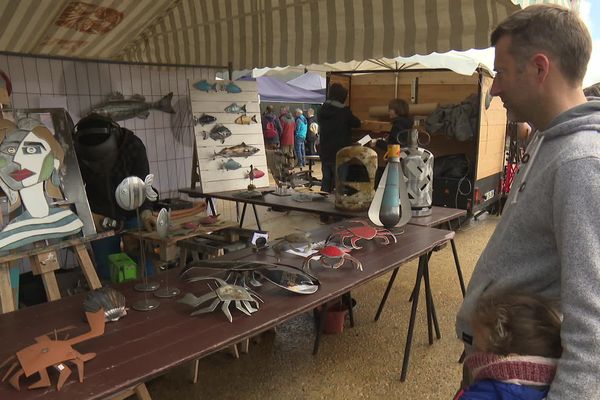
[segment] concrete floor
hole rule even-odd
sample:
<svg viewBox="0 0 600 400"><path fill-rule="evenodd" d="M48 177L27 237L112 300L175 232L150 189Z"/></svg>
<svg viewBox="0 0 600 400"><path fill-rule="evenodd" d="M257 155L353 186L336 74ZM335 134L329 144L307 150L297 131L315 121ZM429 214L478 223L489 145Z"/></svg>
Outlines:
<svg viewBox="0 0 600 400"><path fill-rule="evenodd" d="M275 333L263 334L259 343L252 343L249 353L235 360L227 352L220 352L200 360L200 381L197 385L190 382L191 366L182 366L148 383L148 387L153 399L364 399L450 399L455 392L461 376L462 368L457 362L462 350L461 344L454 334L454 319L462 298L450 246L433 255L430 264L433 294L443 339L428 345L423 293L421 294L407 381L400 383L400 372L410 310L408 299L415 280L416 260L402 267L380 321L372 322L375 312L389 278L389 274L360 287L352 293L357 302L355 313L356 326L345 330L342 335L325 335L318 355L312 356L314 333L312 315L306 314L280 325ZM465 278L468 283L475 263L497 224L498 218L485 215L477 221L469 221L457 231L456 242ZM270 231L271 237L277 237L294 229L309 230L320 225L318 217L297 212L285 213L274 212L258 207L263 229ZM252 226L254 216L248 212L246 226Z"/></svg>

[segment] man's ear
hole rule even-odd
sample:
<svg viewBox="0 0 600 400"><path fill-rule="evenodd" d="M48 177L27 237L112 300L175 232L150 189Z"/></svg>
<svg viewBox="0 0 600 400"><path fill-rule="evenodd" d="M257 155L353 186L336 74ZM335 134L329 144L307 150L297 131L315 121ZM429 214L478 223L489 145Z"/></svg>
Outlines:
<svg viewBox="0 0 600 400"><path fill-rule="evenodd" d="M536 80L540 83L544 82L548 76L550 71L550 60L546 54L540 53L536 53L531 59L532 64L535 69L536 73Z"/></svg>

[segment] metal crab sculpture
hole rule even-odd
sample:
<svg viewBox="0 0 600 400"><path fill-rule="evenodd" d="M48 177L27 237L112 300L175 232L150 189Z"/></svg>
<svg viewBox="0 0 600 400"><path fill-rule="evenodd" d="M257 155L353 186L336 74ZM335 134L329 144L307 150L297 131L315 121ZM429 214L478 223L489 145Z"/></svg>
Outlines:
<svg viewBox="0 0 600 400"><path fill-rule="evenodd" d="M383 228L376 228L361 220L350 221L350 222L362 224L362 226L337 227L335 232L330 234L326 241L327 244L335 238L339 238L339 242L345 247L355 249L361 249L361 247L356 244L360 240L371 240L375 238L383 239L382 244L387 246L392 240L395 244L397 241L396 237L390 230ZM350 241L349 245L346 241Z"/></svg>
<svg viewBox="0 0 600 400"><path fill-rule="evenodd" d="M315 243L308 232L294 232L283 237L277 240L271 247L276 254L277 262L279 262L281 258L281 254L286 251L298 245L302 246L306 246L306 250L311 250Z"/></svg>
<svg viewBox="0 0 600 400"><path fill-rule="evenodd" d="M311 265L311 261L318 257L322 266L329 268L338 269L349 259L358 270L363 271L362 264L359 260L349 254L350 250L336 246L331 245L327 245L316 252L306 257L303 263L303 270L307 272L310 270Z"/></svg>
<svg viewBox="0 0 600 400"><path fill-rule="evenodd" d="M195 277L188 280L190 282L205 280L214 280L219 284L214 290L209 286L212 291L199 297L192 294L188 293L177 302L186 304L194 308L198 307L204 303L213 300L211 304L205 307L192 312L190 315L193 316L200 314L212 312L221 304L221 309L229 321L234 321L228 307L233 302L238 310L249 316L259 310L259 301L264 302L260 297L248 289L241 286L228 284L225 280L215 277Z"/></svg>

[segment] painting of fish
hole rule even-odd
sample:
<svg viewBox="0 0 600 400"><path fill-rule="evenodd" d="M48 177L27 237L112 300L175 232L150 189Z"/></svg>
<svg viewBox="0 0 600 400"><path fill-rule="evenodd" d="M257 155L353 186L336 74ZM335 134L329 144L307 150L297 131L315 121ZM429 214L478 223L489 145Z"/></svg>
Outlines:
<svg viewBox="0 0 600 400"><path fill-rule="evenodd" d="M135 117L143 119L147 118L151 109L155 109L167 113L176 114L171 104L173 93L171 92L156 102L146 102L144 97L138 94L134 95L130 99L125 99L121 93L112 93L105 102L91 108L89 114L95 113L110 118L115 121L120 121L130 119Z"/></svg>
<svg viewBox="0 0 600 400"><path fill-rule="evenodd" d="M249 125L253 123L258 123L257 118L256 120L256 115L249 117L248 115L244 114L235 119L235 121L234 121L236 124Z"/></svg>
<svg viewBox="0 0 600 400"><path fill-rule="evenodd" d="M208 93L211 91L217 92L217 84L215 83L211 85L207 80L202 80L193 84L193 87L198 90Z"/></svg>
<svg viewBox="0 0 600 400"><path fill-rule="evenodd" d="M242 165L238 162L234 160L231 158L229 158L226 162L222 162L222 164L221 168L228 171L229 170L236 170L240 168L241 168Z"/></svg>
<svg viewBox="0 0 600 400"><path fill-rule="evenodd" d="M228 128L221 124L217 124L212 128L210 132L203 131L203 139L205 140L209 137L214 140L217 141L221 140L221 143L224 143L226 138L232 135L231 131Z"/></svg>
<svg viewBox="0 0 600 400"><path fill-rule="evenodd" d="M221 85L222 90L226 91L229 93L241 93L242 91L242 89L238 86L232 82L230 82L226 85Z"/></svg>
<svg viewBox="0 0 600 400"><path fill-rule="evenodd" d="M241 144L230 147L223 148L218 154L215 151L214 158L219 157L244 157L246 158L251 156L258 152L261 149L245 144L243 141Z"/></svg>
<svg viewBox="0 0 600 400"><path fill-rule="evenodd" d="M246 105L241 106L241 107L236 103L232 103L231 105L227 106L224 110L225 112L230 113L246 113Z"/></svg>
<svg viewBox="0 0 600 400"><path fill-rule="evenodd" d="M217 119L217 118L211 115L205 114L203 113L200 117L196 117L196 116L193 117L195 125L199 125L203 126L205 125L214 123Z"/></svg>

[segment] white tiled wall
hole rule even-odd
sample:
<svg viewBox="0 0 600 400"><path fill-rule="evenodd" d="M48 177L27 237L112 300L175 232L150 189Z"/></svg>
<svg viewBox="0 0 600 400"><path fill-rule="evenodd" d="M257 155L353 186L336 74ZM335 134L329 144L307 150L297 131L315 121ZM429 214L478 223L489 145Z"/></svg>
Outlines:
<svg viewBox="0 0 600 400"><path fill-rule="evenodd" d="M216 71L212 69L184 67L164 67L77 61L15 56L0 55L0 69L6 72L10 77L13 87L12 99L14 108L37 108L50 102L58 103L66 101L67 109L75 123L94 105L101 103L112 92L120 92L127 98L134 94L142 94L148 102L158 100L169 92L173 92L172 104L178 114L173 115L152 109L149 116L146 120L136 118L119 122L123 126L133 131L146 145L151 172L155 175L154 185L160 192L162 198L178 197L178 188L190 186L193 148L193 133L192 120L187 90L187 80L214 79Z"/></svg>

